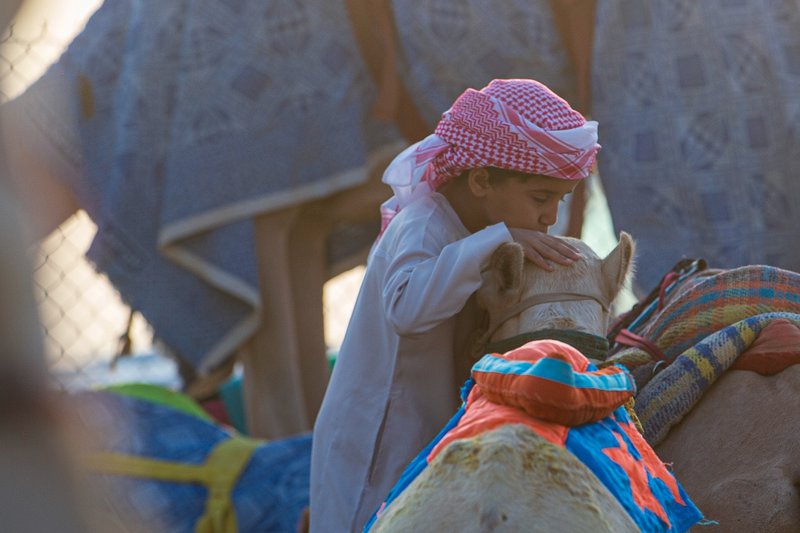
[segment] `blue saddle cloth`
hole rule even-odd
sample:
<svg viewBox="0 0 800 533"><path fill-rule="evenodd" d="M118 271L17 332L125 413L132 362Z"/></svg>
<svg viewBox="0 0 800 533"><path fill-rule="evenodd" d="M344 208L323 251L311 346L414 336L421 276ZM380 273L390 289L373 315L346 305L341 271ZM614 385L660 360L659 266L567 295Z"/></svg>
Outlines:
<svg viewBox="0 0 800 533"><path fill-rule="evenodd" d="M170 407L135 398L104 392L89 392L76 395L78 406L88 430L100 438L91 443L95 451L116 453L189 465L202 465L215 445L233 437L230 432L218 425ZM231 496L240 532L294 533L301 514L309 502L309 485L311 434L307 433L290 438L267 442L257 447L235 485ZM208 491L202 484L159 481L145 478L103 474L98 474L98 480L121 520L134 521L148 531L165 531L179 533L193 533L197 520L204 514Z"/></svg>

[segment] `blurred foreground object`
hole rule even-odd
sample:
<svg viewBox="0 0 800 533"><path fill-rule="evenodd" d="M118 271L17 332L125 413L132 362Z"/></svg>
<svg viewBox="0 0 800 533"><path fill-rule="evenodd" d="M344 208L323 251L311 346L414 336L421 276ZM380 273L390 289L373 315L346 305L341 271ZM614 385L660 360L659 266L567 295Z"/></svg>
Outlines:
<svg viewBox="0 0 800 533"><path fill-rule="evenodd" d="M26 532L58 531L68 533L90 531L83 490L77 490L77 481L55 400L47 389L46 367L42 353L38 322L31 290L31 271L19 232L16 209L8 202L10 198L4 187L0 187L0 470L3 474L0 484L0 514L4 531Z"/></svg>
<svg viewBox="0 0 800 533"><path fill-rule="evenodd" d="M103 530L111 532L117 530L90 522L86 503L78 486L76 474L73 470L62 428L57 420L57 412L47 388L46 367L43 355L39 324L32 293L31 269L19 225L20 213L4 183L0 183L0 470L3 474L0 484L0 514L3 530L24 533L51 531L78 533ZM4 29L20 2L12 1L0 3L0 30ZM5 146L0 144L0 178L7 178Z"/></svg>

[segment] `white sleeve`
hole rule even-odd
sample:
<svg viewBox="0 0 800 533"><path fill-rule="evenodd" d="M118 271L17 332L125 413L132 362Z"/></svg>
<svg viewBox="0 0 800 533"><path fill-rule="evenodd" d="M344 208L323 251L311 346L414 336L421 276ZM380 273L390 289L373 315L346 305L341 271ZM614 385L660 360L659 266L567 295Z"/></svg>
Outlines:
<svg viewBox="0 0 800 533"><path fill-rule="evenodd" d="M438 255L430 251L418 250L401 252L389 265L383 290L383 302L386 316L399 336L423 333L456 314L462 309L468 299L482 284L481 272L498 246L513 240L505 224L499 223L479 231L465 238L445 246Z"/></svg>

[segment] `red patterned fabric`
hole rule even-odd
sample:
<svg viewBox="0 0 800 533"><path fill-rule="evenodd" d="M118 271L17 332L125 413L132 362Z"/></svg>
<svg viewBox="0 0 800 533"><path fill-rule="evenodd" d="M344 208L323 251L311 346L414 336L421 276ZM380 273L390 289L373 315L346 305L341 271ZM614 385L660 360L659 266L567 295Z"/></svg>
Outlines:
<svg viewBox="0 0 800 533"><path fill-rule="evenodd" d="M495 80L479 91L467 89L443 115L434 134L405 150L388 166L383 181L392 187L396 195L382 206L383 229L398 211L410 202L435 190L468 168L493 167L572 180L585 178L589 173L600 146L597 142L597 123L586 120L565 101L542 84L533 80L514 79L510 80Z"/></svg>
<svg viewBox="0 0 800 533"><path fill-rule="evenodd" d="M583 147L574 146L557 138L550 131L563 131L582 127L587 122L580 113L571 109L568 103L543 85L533 80L495 80L480 92L468 88L456 101L450 110L444 114L434 133L451 145L434 160L434 189L467 169L489 166L535 174L541 174L566 179L580 179L587 176L599 147L594 141Z"/></svg>

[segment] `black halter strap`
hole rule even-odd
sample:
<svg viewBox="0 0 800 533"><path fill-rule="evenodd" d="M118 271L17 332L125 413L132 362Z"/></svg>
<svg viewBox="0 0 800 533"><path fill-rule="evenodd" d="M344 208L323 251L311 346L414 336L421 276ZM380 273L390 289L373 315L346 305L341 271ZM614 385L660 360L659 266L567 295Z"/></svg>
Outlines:
<svg viewBox="0 0 800 533"><path fill-rule="evenodd" d="M609 341L604 337L575 330L547 329L533 332L524 333L505 339L487 344L485 353L504 353L519 347L528 342L536 340L557 340L570 345L577 349L587 357L597 359L605 359L609 350Z"/></svg>

